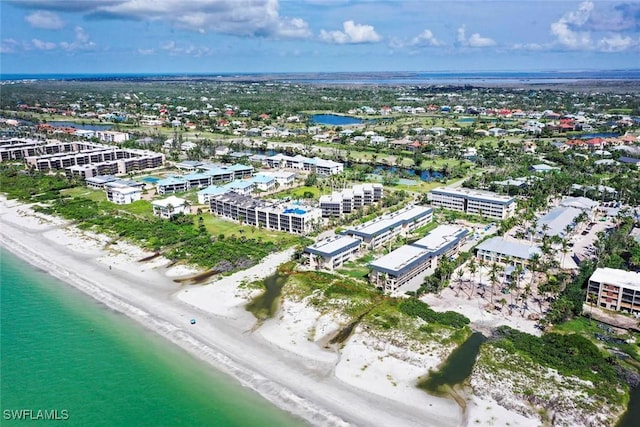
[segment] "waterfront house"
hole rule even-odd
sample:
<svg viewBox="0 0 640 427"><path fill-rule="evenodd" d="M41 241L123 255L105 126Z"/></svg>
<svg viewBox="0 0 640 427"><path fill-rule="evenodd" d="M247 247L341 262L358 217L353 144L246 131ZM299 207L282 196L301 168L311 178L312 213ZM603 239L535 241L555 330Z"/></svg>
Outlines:
<svg viewBox="0 0 640 427"><path fill-rule="evenodd" d="M189 214L190 210L188 202L184 199L173 196L169 196L168 198L159 200L152 201L153 214L160 217L165 219L169 219L179 214Z"/></svg>

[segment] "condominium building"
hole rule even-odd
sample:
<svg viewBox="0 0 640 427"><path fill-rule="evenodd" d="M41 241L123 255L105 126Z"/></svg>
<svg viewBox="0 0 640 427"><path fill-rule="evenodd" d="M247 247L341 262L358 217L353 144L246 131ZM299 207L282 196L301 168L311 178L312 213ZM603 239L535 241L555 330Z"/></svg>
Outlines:
<svg viewBox="0 0 640 427"><path fill-rule="evenodd" d="M371 271L369 275L369 281L377 287L387 291L393 291L412 280L417 278L417 280L425 276L432 265L433 253L428 249L421 247L410 245L405 245L370 263Z"/></svg>
<svg viewBox="0 0 640 427"><path fill-rule="evenodd" d="M107 187L106 192L107 200L113 203L118 204L129 204L135 201L141 200L142 193L142 189L138 187Z"/></svg>
<svg viewBox="0 0 640 427"><path fill-rule="evenodd" d="M507 240L500 237L493 237L479 244L476 248L476 257L488 262L495 262L515 264L519 264L524 266L528 265L531 259L536 254L541 255L541 250L539 246L522 241Z"/></svg>
<svg viewBox="0 0 640 427"><path fill-rule="evenodd" d="M516 209L516 201L514 197L500 195L491 192L461 188L457 188L445 187L447 188L434 189L428 193L428 199L432 205L467 213L498 219L505 219L513 215Z"/></svg>
<svg viewBox="0 0 640 427"><path fill-rule="evenodd" d="M355 258L362 244L361 240L346 236L335 236L331 238L319 241L305 248L304 252L308 254L310 267L318 269L322 269L333 270L342 266L347 262Z"/></svg>
<svg viewBox="0 0 640 427"><path fill-rule="evenodd" d="M351 189L345 189L341 191L336 191L329 195L321 196L319 200L320 207L322 210L323 217L337 217L344 213L349 213L361 207L375 203L381 200L383 196L383 186L377 182L372 184L362 184L353 186Z"/></svg>
<svg viewBox="0 0 640 427"><path fill-rule="evenodd" d="M101 144L75 141L71 143L54 142L38 147L33 147L33 155L25 156L24 159L27 166L42 171L58 170L65 169L66 176L87 176L93 173L93 168L78 168L78 166L107 164L109 168L114 168L113 164L117 165L117 173L125 174L134 171L158 167L164 165L165 159L163 154L145 150L131 149L122 149ZM44 149L47 154L42 154ZM19 154L13 152L14 156Z"/></svg>
<svg viewBox="0 0 640 427"><path fill-rule="evenodd" d="M469 234L468 230L462 227L453 225L440 225L419 240L409 245L405 245L370 263L371 271L369 277L370 282L376 286L386 291L394 291L403 285L410 283L418 285L433 269L437 268L439 260L445 257L455 257Z"/></svg>
<svg viewBox="0 0 640 427"><path fill-rule="evenodd" d="M368 248L373 249L380 247L398 236L405 236L409 233L423 226L432 221L433 217L433 208L416 205L410 205L395 212L383 215L377 218L354 227L350 227L343 231L342 234L362 240Z"/></svg>
<svg viewBox="0 0 640 427"><path fill-rule="evenodd" d="M459 251L461 246L466 242L470 231L463 227L455 225L439 225L422 238L412 243L413 246L422 247L431 251L434 256L433 268L437 267L438 260L444 257L454 257Z"/></svg>
<svg viewBox="0 0 640 427"><path fill-rule="evenodd" d="M104 142L109 143L121 143L129 140L130 138L129 134L124 132L110 131L95 131L94 136Z"/></svg>
<svg viewBox="0 0 640 427"><path fill-rule="evenodd" d="M164 179L157 181L156 184L157 193L161 195L173 193L184 192L189 189L189 181L181 177L171 176Z"/></svg>
<svg viewBox="0 0 640 427"><path fill-rule="evenodd" d="M180 214L189 214L190 210L188 202L184 199L175 196L171 196L165 199L157 200L152 202L153 214L162 218L169 219L174 216Z"/></svg>
<svg viewBox="0 0 640 427"><path fill-rule="evenodd" d="M586 301L602 308L629 313L636 315L640 315L640 272L633 272L610 268L597 268L591 276L588 283L587 294Z"/></svg>
<svg viewBox="0 0 640 427"><path fill-rule="evenodd" d="M304 170L317 173L318 175L329 176L343 172L344 166L342 163L324 159L318 157L310 158L301 155L291 156L279 153L273 156L267 157L262 161L271 168L283 168Z"/></svg>
<svg viewBox="0 0 640 427"><path fill-rule="evenodd" d="M269 229L299 234L306 234L312 231L321 218L321 209L284 202L276 202L266 201L232 192L210 196L210 209L212 213L251 225L262 227Z"/></svg>

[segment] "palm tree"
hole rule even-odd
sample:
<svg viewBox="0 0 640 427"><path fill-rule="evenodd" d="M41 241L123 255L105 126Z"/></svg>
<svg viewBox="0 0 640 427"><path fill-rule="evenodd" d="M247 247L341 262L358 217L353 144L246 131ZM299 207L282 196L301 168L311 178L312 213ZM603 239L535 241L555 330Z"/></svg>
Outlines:
<svg viewBox="0 0 640 427"><path fill-rule="evenodd" d="M471 288L469 295L469 299L471 299L473 292L474 287L475 289L475 274L477 271L477 265L475 261L475 258L471 258L470 262L469 263L468 269L471 274L471 280L470 284Z"/></svg>
<svg viewBox="0 0 640 427"><path fill-rule="evenodd" d="M493 306L493 298L495 290L495 286L498 282L498 274L499 268L497 263L493 262L491 266L489 277L490 283L491 281L491 291L490 302Z"/></svg>
<svg viewBox="0 0 640 427"><path fill-rule="evenodd" d="M482 276L483 268L484 268L486 264L484 258L480 258L479 262L478 263L478 267L479 277L478 282L481 286L482 284Z"/></svg>
<svg viewBox="0 0 640 427"><path fill-rule="evenodd" d="M456 289L456 297L460 296L459 295L459 293L462 287L462 279L464 275L464 271L461 267L457 272L458 286Z"/></svg>

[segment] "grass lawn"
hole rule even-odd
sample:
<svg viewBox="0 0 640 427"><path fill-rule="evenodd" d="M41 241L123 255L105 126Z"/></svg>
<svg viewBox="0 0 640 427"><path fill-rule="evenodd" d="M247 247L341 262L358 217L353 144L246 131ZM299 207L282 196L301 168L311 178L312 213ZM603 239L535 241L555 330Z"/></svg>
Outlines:
<svg viewBox="0 0 640 427"><path fill-rule="evenodd" d="M280 198L284 198L289 197L293 199L302 199L305 192L309 192L313 194L313 199L317 199L323 194L329 194L331 189L327 189L327 191L323 192L317 187L306 186L296 187L298 188L289 189L275 194L271 197Z"/></svg>
<svg viewBox="0 0 640 427"><path fill-rule="evenodd" d="M94 201L99 202L107 200L105 191L92 189L85 187L76 187L60 190L61 195L74 198L81 197Z"/></svg>
<svg viewBox="0 0 640 427"><path fill-rule="evenodd" d="M598 327L598 322L592 321L585 317L578 317L568 321L555 326L554 328L554 332L563 333L578 333L586 336L591 339L594 333L603 333L603 330Z"/></svg>
<svg viewBox="0 0 640 427"><path fill-rule="evenodd" d="M113 205L118 210L125 211L131 214L135 215L139 217L152 218L153 216L153 211L152 206L150 202L145 200L140 200L130 204L122 205Z"/></svg>
<svg viewBox="0 0 640 427"><path fill-rule="evenodd" d="M270 230L249 225L244 225L209 214L202 214L203 221L206 228L213 236L217 236L221 234L228 236L235 235L237 238L244 234L247 238L256 239L260 239L266 242L273 242L277 245L279 249L285 249L299 243L306 244L310 244L311 240L301 236L289 233ZM194 220L194 224L198 225L199 217L195 215Z"/></svg>

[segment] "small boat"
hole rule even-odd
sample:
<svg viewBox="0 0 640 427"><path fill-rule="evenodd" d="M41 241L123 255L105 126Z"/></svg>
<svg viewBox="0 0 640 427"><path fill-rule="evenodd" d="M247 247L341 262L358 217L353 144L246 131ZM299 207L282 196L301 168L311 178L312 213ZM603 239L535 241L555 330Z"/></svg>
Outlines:
<svg viewBox="0 0 640 427"><path fill-rule="evenodd" d="M196 320L195 319L191 319L190 322L192 325L196 324Z"/></svg>

